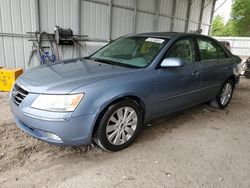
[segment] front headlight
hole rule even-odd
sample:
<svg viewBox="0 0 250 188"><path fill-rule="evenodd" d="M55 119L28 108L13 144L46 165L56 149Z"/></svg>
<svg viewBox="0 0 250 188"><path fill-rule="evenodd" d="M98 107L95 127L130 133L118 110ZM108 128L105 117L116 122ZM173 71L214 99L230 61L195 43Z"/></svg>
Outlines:
<svg viewBox="0 0 250 188"><path fill-rule="evenodd" d="M32 104L31 107L34 108L49 111L69 112L73 112L81 100L83 98L84 94L78 94L60 95L56 95L42 94L38 96Z"/></svg>

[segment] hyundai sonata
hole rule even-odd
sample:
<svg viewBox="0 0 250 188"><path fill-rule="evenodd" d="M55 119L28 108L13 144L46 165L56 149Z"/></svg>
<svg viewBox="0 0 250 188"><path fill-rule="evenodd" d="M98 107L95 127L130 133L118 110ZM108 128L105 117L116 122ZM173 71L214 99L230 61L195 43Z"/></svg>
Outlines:
<svg viewBox="0 0 250 188"><path fill-rule="evenodd" d="M130 145L144 124L164 115L185 109L198 104L212 101L220 108L224 108L230 103L237 78L233 72L236 65L240 63L240 59L234 55L216 40L210 37L196 34L180 33L155 32L151 33L130 34L120 38L102 48L88 57L67 60L52 64L45 64L28 71L19 78L13 87L11 94L10 105L18 126L27 133L37 138L54 144L65 145L87 145L93 140L103 149L111 151L117 151Z"/></svg>

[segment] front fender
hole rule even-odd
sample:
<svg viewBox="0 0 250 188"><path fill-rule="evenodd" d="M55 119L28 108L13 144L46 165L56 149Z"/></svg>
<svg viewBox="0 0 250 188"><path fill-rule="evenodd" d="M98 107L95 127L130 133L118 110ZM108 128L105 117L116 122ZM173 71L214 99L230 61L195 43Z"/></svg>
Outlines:
<svg viewBox="0 0 250 188"><path fill-rule="evenodd" d="M111 83L110 80L106 80L80 88L77 92L84 92L85 96L77 108L72 115L75 116L91 114L98 114L111 103L120 98L129 96L133 96L139 98L144 104L146 113L150 115L150 111L153 101L150 97L152 97L153 88L152 85L152 80L144 79L139 77L135 80L125 79L121 80L115 78Z"/></svg>

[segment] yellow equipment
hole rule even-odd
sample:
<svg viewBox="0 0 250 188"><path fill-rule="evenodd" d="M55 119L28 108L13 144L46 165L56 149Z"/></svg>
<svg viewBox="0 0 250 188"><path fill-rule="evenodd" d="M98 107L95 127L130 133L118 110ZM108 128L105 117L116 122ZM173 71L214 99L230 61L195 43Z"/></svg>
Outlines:
<svg viewBox="0 0 250 188"><path fill-rule="evenodd" d="M23 73L23 69L19 68L20 69L12 69L0 68L0 91L11 91L12 86L17 78Z"/></svg>

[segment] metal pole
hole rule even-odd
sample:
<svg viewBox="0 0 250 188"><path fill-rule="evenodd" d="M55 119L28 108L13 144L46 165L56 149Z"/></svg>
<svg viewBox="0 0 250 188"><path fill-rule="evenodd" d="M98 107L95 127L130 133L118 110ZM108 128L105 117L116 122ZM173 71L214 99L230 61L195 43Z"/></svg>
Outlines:
<svg viewBox="0 0 250 188"><path fill-rule="evenodd" d="M109 0L109 39L111 42L112 38L112 0Z"/></svg>
<svg viewBox="0 0 250 188"><path fill-rule="evenodd" d="M37 0L37 15L38 27L38 31L41 31L41 13L40 10L41 12L40 7L40 0Z"/></svg>
<svg viewBox="0 0 250 188"><path fill-rule="evenodd" d="M133 15L133 21L132 30L135 34L136 30L137 18L137 14L138 0L134 0L134 4Z"/></svg>
<svg viewBox="0 0 250 188"><path fill-rule="evenodd" d="M191 12L192 0L188 0L187 14L186 15L187 19L185 25L185 32L188 32L190 18Z"/></svg>
<svg viewBox="0 0 250 188"><path fill-rule="evenodd" d="M154 26L154 30L157 31L158 31L159 17L159 11L161 0L155 0L155 15Z"/></svg>
<svg viewBox="0 0 250 188"><path fill-rule="evenodd" d="M211 35L212 25L213 18L215 10L215 8L216 0L213 0L212 9L211 11L210 22L208 33L208 35Z"/></svg>
<svg viewBox="0 0 250 188"><path fill-rule="evenodd" d="M204 7L205 0L202 0L201 2L201 6L199 18L199 24L198 29L200 30L201 29L202 19L203 15Z"/></svg>
<svg viewBox="0 0 250 188"><path fill-rule="evenodd" d="M173 0L172 11L172 16L170 28L170 31L173 31L174 29L175 13L176 13L176 0Z"/></svg>
<svg viewBox="0 0 250 188"><path fill-rule="evenodd" d="M0 33L0 36L5 37L10 37L25 38L29 38L34 37L32 35L28 34L22 34L8 33Z"/></svg>
<svg viewBox="0 0 250 188"><path fill-rule="evenodd" d="M78 34L81 35L81 8L82 10L81 5L81 0L78 0ZM78 49L78 54L80 58L82 54L81 53L81 47L78 47L79 51Z"/></svg>

